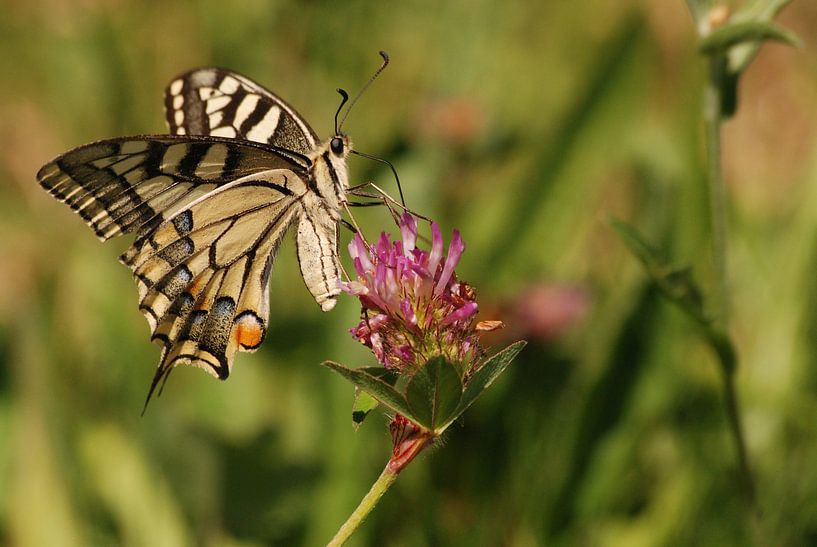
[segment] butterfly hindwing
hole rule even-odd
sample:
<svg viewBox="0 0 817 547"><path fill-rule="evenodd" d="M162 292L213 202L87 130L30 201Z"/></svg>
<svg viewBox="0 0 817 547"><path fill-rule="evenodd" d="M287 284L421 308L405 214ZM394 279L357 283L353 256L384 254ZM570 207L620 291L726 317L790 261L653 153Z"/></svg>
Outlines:
<svg viewBox="0 0 817 547"><path fill-rule="evenodd" d="M266 332L268 312L268 283L274 256L285 233L301 211L297 202L307 190L303 181L288 170L272 170L238 180L191 204L163 223L146 238L147 243L131 256L130 264L140 289L140 307L151 325L152 338L165 346L153 386L177 364L189 364L201 367L220 378L228 377L235 351L253 351L260 345Z"/></svg>
<svg viewBox="0 0 817 547"><path fill-rule="evenodd" d="M165 90L165 113L170 132L174 134L209 135L235 138L258 142L305 154L315 149L318 140L313 130L293 108L280 98L251 80L234 72L216 68L202 68L185 73L172 81Z"/></svg>

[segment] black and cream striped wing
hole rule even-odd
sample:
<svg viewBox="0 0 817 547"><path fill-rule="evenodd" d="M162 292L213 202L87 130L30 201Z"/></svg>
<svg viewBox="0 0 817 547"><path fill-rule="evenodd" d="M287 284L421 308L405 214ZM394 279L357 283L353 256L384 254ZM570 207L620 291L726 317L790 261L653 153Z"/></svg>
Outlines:
<svg viewBox="0 0 817 547"><path fill-rule="evenodd" d="M300 155L233 139L171 136L141 136L105 140L79 147L64 154L42 167L37 175L40 184L56 198L65 203L81 216L102 241L140 227L137 242L148 232L185 205L225 184L241 177L276 168L288 169L302 175L309 161Z"/></svg>
<svg viewBox="0 0 817 547"><path fill-rule="evenodd" d="M139 290L140 308L150 324L153 340L163 344L162 356L151 390L176 364L198 365L220 378L228 377L234 352L256 350L265 336L269 305L267 288L274 255L285 232L304 212L301 201L306 192L305 157L249 142L210 137L151 136L114 139L79 147L46 164L37 175L42 186L81 215L102 240L138 229L136 240L120 259L132 269Z"/></svg>
<svg viewBox="0 0 817 547"><path fill-rule="evenodd" d="M165 90L165 113L170 132L179 135L212 135L254 141L306 154L315 149L318 142L317 136L304 119L285 101L248 78L227 70L216 68L201 68L185 73L172 81Z"/></svg>

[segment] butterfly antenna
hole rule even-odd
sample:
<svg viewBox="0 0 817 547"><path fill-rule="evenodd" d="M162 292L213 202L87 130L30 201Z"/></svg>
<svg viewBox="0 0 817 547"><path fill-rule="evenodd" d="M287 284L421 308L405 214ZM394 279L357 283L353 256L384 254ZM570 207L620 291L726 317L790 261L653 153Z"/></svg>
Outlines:
<svg viewBox="0 0 817 547"><path fill-rule="evenodd" d="M400 198L400 200L404 208L406 207L401 184L396 169L392 163L388 160L354 150L352 150L351 153L371 160L379 162L388 166L391 170L396 180L397 185Z"/></svg>
<svg viewBox="0 0 817 547"><path fill-rule="evenodd" d="M339 134L338 131L343 125L349 113L358 100L362 95L380 74L386 67L389 63L389 55L384 51L380 51L379 53L383 60L382 64L358 93L350 103L339 125L336 129L336 134Z"/></svg>
<svg viewBox="0 0 817 547"><path fill-rule="evenodd" d="M348 101L349 97L347 92L341 88L337 88L337 92L341 95L342 99L340 104L337 110L334 118L335 128L335 135L339 134L338 118L341 111L344 105Z"/></svg>

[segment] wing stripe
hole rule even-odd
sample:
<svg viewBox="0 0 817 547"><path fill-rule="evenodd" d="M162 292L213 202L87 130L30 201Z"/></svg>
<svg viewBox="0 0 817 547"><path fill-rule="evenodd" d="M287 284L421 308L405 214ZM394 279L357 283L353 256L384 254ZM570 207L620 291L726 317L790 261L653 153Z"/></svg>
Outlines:
<svg viewBox="0 0 817 547"><path fill-rule="evenodd" d="M232 95L226 95L223 97L227 99L225 106L220 109L223 115L223 119L220 126L236 126L235 121L237 112L240 104L244 101L248 94L244 88L238 87Z"/></svg>
<svg viewBox="0 0 817 547"><path fill-rule="evenodd" d="M186 177L191 177L195 176L196 170L200 163L204 158L211 145L208 143L195 144L197 145L192 145L184 156L179 162L177 169L178 176Z"/></svg>
<svg viewBox="0 0 817 547"><path fill-rule="evenodd" d="M255 97L256 99L253 110L247 113L246 115L239 125L239 132L251 140L250 135L265 118L268 113L273 109L273 105L268 102L261 101L259 95L253 95L250 97ZM266 137L263 141L266 142Z"/></svg>

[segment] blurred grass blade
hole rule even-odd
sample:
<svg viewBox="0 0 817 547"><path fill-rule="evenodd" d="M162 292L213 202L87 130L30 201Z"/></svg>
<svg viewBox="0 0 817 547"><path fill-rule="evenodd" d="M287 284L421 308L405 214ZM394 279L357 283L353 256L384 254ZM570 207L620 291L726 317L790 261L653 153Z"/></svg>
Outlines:
<svg viewBox="0 0 817 547"><path fill-rule="evenodd" d="M512 200L509 213L503 229L498 232L485 260L489 264L501 264L518 250L519 234L524 232L540 209L548 194L566 166L572 150L576 147L585 128L593 122L605 103L604 99L617 84L638 50L637 46L646 31L643 17L634 12L620 23L613 36L599 49L600 53L588 72L582 94L577 97L560 123L556 132L557 137L548 140L548 147L532 171L537 176L531 176L526 184L521 185Z"/></svg>
<svg viewBox="0 0 817 547"><path fill-rule="evenodd" d="M642 263L651 279L665 296L677 303L698 321L705 324L709 323L704 310L704 304L701 291L697 284L694 280L688 267L676 267L670 264L662 255L660 251L649 244L638 232L633 226L612 218L610 224L626 246Z"/></svg>
<svg viewBox="0 0 817 547"><path fill-rule="evenodd" d="M453 365L441 355L431 359L416 372L406 386L406 397L409 405L417 416L423 420L417 424L436 432L441 431L441 427L450 423L449 419L457 408L462 396L462 384L459 375Z"/></svg>
<svg viewBox="0 0 817 547"><path fill-rule="evenodd" d="M674 302L699 324L725 370L731 372L736 368L736 356L733 344L727 333L717 326L712 318L706 311L702 292L693 277L690 268L673 266L663 256L661 252L648 243L634 227L616 219L610 219L610 224L631 253L641 261L650 279L664 296Z"/></svg>
<svg viewBox="0 0 817 547"><path fill-rule="evenodd" d="M794 34L770 22L762 21L747 21L728 24L716 29L702 39L699 44L699 52L706 54L711 54L726 50L731 47L748 42L779 41L797 47L803 46L801 40Z"/></svg>

